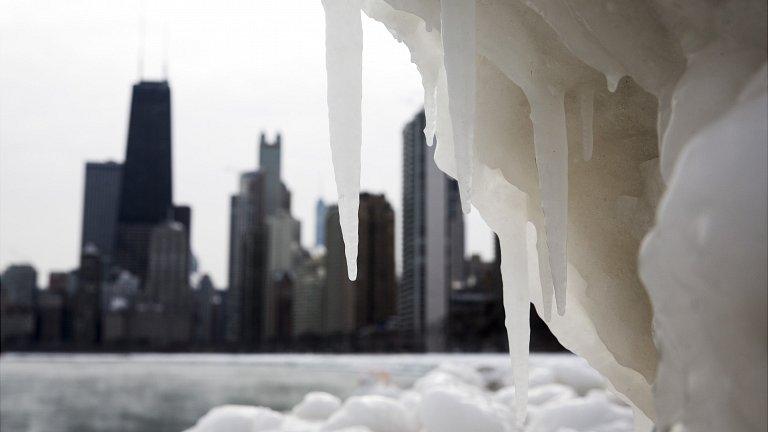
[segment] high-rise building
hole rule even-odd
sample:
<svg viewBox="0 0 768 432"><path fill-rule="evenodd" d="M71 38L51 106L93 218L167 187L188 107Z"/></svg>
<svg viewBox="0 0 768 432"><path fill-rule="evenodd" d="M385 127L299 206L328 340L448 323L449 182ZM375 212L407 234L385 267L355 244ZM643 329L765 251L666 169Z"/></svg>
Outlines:
<svg viewBox="0 0 768 432"><path fill-rule="evenodd" d="M293 281L295 277L294 271L301 252L300 237L300 222L292 217L286 210L280 209L271 215L267 216L266 225L267 230L266 277L262 299L262 318L263 340L277 340L284 341L291 336L292 329L290 324L292 312L291 306Z"/></svg>
<svg viewBox="0 0 768 432"><path fill-rule="evenodd" d="M384 327L394 316L396 312L395 247L395 217L393 209L384 196L362 193L360 197L359 218L358 277L354 283L355 295L355 320L357 330L366 327Z"/></svg>
<svg viewBox="0 0 768 432"><path fill-rule="evenodd" d="M325 257L326 275L326 286L323 292L322 310L323 322L323 335L328 336L341 336L353 333L355 329L355 319L354 310L355 306L353 286L348 277L343 238L340 226L339 210L337 205L331 205L327 209L325 228L326 232L326 253Z"/></svg>
<svg viewBox="0 0 768 432"><path fill-rule="evenodd" d="M49 287L39 293L37 304L37 341L44 346L55 346L60 344L64 341L65 318L65 298L63 292L57 292Z"/></svg>
<svg viewBox="0 0 768 432"><path fill-rule="evenodd" d="M171 96L167 81L154 82L142 81L133 86L126 154L123 169L118 212L118 220L116 244L116 259L119 266L139 277L142 284L146 284L150 238L155 226L173 217L172 196Z"/></svg>
<svg viewBox="0 0 768 432"><path fill-rule="evenodd" d="M101 255L103 260L108 263L114 258L114 253L116 229L122 171L122 165L115 162L87 162L85 172L85 185L82 226L82 232L80 250L90 244L96 247Z"/></svg>
<svg viewBox="0 0 768 432"><path fill-rule="evenodd" d="M261 299L266 272L264 244L266 240L265 215L263 203L263 177L259 171L242 173L240 178L239 193L231 198L230 235L229 286L227 320L227 342L238 343L242 346L252 347L258 344L261 331Z"/></svg>
<svg viewBox="0 0 768 432"><path fill-rule="evenodd" d="M117 346L130 342L131 332L130 326L136 300L139 293L139 279L128 272L124 270L112 280L108 281L103 288L102 303L102 327L101 331L102 343L108 346Z"/></svg>
<svg viewBox="0 0 768 432"><path fill-rule="evenodd" d="M323 292L325 288L325 273L324 254L312 255L305 253L301 260L296 273L296 285L294 289L293 310L293 334L298 337L307 336L321 336L323 326Z"/></svg>
<svg viewBox="0 0 768 432"><path fill-rule="evenodd" d="M69 280L69 274L66 272L49 272L48 287L39 293L37 304L37 338L40 343L49 346L54 346L61 343L69 336L70 332L68 304L68 294L67 287Z"/></svg>
<svg viewBox="0 0 768 432"><path fill-rule="evenodd" d="M281 168L281 138L279 134L274 142L268 142L262 133L258 147L260 166L259 170L242 174L240 178L239 192L230 199L229 293L227 299L227 339L229 343L239 343L242 347L253 348L260 344L264 336L273 334L274 316L265 316L265 305L270 304L267 289L270 285L270 280L278 280L267 269L276 257L274 253L285 250L289 236L280 235L270 240L269 217L287 215L290 219L290 193L280 178Z"/></svg>
<svg viewBox="0 0 768 432"><path fill-rule="evenodd" d="M194 292L195 300L195 308L194 331L195 341L200 344L211 344L213 337L212 311L213 309L213 296L217 292L209 275L205 274L200 279Z"/></svg>
<svg viewBox="0 0 768 432"><path fill-rule="evenodd" d="M394 245L394 212L384 196L364 193L360 194L359 221L358 277L356 281L349 281L339 220L338 205L329 206L326 221L326 287L323 300L325 327L326 334L355 334L364 329L368 332L383 328L396 312L396 291Z"/></svg>
<svg viewBox="0 0 768 432"><path fill-rule="evenodd" d="M23 346L29 344L34 336L36 320L34 310L37 299L37 272L30 264L10 265L3 273L0 283L0 344L4 349L10 346Z"/></svg>
<svg viewBox="0 0 768 432"><path fill-rule="evenodd" d="M450 287L459 285L463 282L464 230L463 215L461 211L457 183L440 171L434 161L435 145L427 146L424 132L425 116L423 110L403 129L403 234L402 248L403 270L398 299L398 312L400 328L406 348L434 350L445 349L446 320L448 316Z"/></svg>
<svg viewBox="0 0 768 432"><path fill-rule="evenodd" d="M150 240L148 276L141 301L143 307L144 317L137 319L146 323L156 322L161 325L148 328L146 332L138 331L139 337L148 340L151 345L170 345L188 343L192 336L193 300L189 282L189 257L186 231L183 225L177 222L167 222L154 227ZM155 311L158 316L151 316Z"/></svg>
<svg viewBox="0 0 768 432"><path fill-rule="evenodd" d="M72 301L72 340L81 347L89 347L100 343L102 300L101 300L103 276L103 263L96 247L91 245L86 245L82 252L78 274L78 286Z"/></svg>
<svg viewBox="0 0 768 432"><path fill-rule="evenodd" d="M281 136L278 132L274 142L267 141L265 133L261 133L259 144L259 170L263 177L264 208L267 215L273 215L279 208L286 209L291 206L286 201L290 199L288 195L287 190L281 180Z"/></svg>
<svg viewBox="0 0 768 432"><path fill-rule="evenodd" d="M33 307L36 301L37 287L37 271L32 265L26 264L9 265L2 275L0 288L5 294L3 300L10 305L25 307Z"/></svg>
<svg viewBox="0 0 768 432"><path fill-rule="evenodd" d="M315 214L315 247L325 247L325 221L327 209L326 205L322 199L318 199L316 203Z"/></svg>

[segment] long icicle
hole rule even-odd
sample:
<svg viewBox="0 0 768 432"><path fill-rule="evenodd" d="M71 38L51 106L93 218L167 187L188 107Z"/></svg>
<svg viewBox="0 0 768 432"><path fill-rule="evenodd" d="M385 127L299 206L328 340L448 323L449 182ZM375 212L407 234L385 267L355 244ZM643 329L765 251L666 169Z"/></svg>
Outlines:
<svg viewBox="0 0 768 432"><path fill-rule="evenodd" d="M444 63L448 87L449 110L453 129L454 154L463 213L469 213L472 188L472 167L475 117L476 55L475 0L441 0L441 31L444 54Z"/></svg>
<svg viewBox="0 0 768 432"><path fill-rule="evenodd" d="M335 178L337 187L341 229L343 234L349 279L354 281L357 277L358 219L361 163L360 158L361 150L362 52L363 40L360 5L358 0L323 0L326 23L326 59L329 132Z"/></svg>
<svg viewBox="0 0 768 432"><path fill-rule="evenodd" d="M556 89L551 88L538 90L536 97L531 98L531 118L533 122L535 154L538 171L541 197L550 266L558 314L563 316L566 305L567 265L568 163L568 150L565 119L564 94Z"/></svg>

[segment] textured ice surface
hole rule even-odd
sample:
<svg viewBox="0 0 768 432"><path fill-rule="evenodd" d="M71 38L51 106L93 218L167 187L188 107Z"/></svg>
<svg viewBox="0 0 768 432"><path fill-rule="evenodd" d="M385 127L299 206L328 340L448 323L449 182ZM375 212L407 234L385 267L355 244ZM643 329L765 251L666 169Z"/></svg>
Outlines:
<svg viewBox="0 0 768 432"><path fill-rule="evenodd" d="M444 63L447 86L449 109L452 126L457 178L460 192L462 208L465 214L470 212L470 199L472 187L472 158L474 139L475 107L476 55L475 2L462 0L441 0L441 31L444 54Z"/></svg>
<svg viewBox="0 0 768 432"><path fill-rule="evenodd" d="M765 258L765 236L766 166L765 149L766 1L758 0L712 2L610 0L493 0L460 4L432 0L361 0L364 13L383 23L410 50L423 82L428 136L437 136L436 164L462 184L462 199L475 206L501 240L505 305L512 360L516 372L516 417L524 418L525 402L528 300L532 302L562 343L594 365L617 391L647 417L666 427L681 421L692 429L714 416L726 430L744 424L746 428L766 429L765 410L745 410L757 403L766 404L766 387L747 383L765 383L766 365L765 326ZM468 119L470 106L455 113L455 100L465 101L472 93L473 83L456 83L455 77L472 77L466 67L474 63L474 120ZM641 255L643 286L638 273L638 250L655 221L656 226ZM456 37L474 29L475 47L465 47ZM454 8L468 8L474 3L474 23ZM355 246L354 231L345 230L349 253ZM341 102L329 90L329 110ZM665 187L669 188L663 208L656 208ZM652 338L654 334L664 355L660 361ZM357 176L338 189L353 190ZM650 391L658 378L655 405ZM696 407L686 402L695 389ZM742 383L743 392L732 390L733 383Z"/></svg>

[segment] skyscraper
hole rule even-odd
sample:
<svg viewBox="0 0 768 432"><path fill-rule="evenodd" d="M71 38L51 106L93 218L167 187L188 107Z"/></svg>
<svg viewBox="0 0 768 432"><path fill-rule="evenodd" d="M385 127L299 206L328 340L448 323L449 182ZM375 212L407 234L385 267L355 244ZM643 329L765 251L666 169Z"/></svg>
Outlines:
<svg viewBox="0 0 768 432"><path fill-rule="evenodd" d="M101 341L101 317L102 271L103 267L100 255L95 246L87 245L82 252L78 277L78 287L73 297L72 338L75 343L82 347L88 347L97 344Z"/></svg>
<svg viewBox="0 0 768 432"><path fill-rule="evenodd" d="M258 170L241 174L239 184L239 192L230 199L230 234L229 285L226 338L229 343L239 343L243 346L253 346L257 344L261 326L261 299L263 283L265 276L265 263L263 246L266 236L264 222L263 199L263 177Z"/></svg>
<svg viewBox="0 0 768 432"><path fill-rule="evenodd" d="M445 322L448 316L449 290L455 284L460 284L463 279L464 233L463 215L460 206L458 189L456 182L440 171L434 161L435 145L427 146L424 132L425 116L423 110L403 129L403 236L402 249L403 271L398 298L398 312L401 332L409 348L443 349L445 345Z"/></svg>
<svg viewBox="0 0 768 432"><path fill-rule="evenodd" d="M352 334L364 329L369 332L386 324L396 314L396 294L394 243L394 212L384 196L362 193L360 197L359 221L358 277L356 281L348 281L344 246L339 223L339 214L337 205L328 207L326 223L326 257L327 279L323 302L326 333L333 334Z"/></svg>
<svg viewBox="0 0 768 432"><path fill-rule="evenodd" d="M290 217L290 193L280 178L281 166L281 138L279 134L274 142L268 142L262 133L258 145L260 168L256 171L241 174L238 194L231 197L230 204L230 243L227 339L231 343L239 342L241 346L252 347L258 346L265 335L272 335L276 317L265 315L265 307L270 304L267 289L270 285L271 275L268 269L275 256L269 256L274 251L289 247L285 236L279 235L270 240L270 230L267 222L273 217Z"/></svg>
<svg viewBox="0 0 768 432"><path fill-rule="evenodd" d="M266 276L262 300L262 327L264 340L273 340L278 339L283 341L289 337L292 331L291 319L292 311L292 288L295 277L294 273L301 252L300 239L300 222L292 217L286 210L281 209L267 217L266 224L267 231Z"/></svg>
<svg viewBox="0 0 768 432"><path fill-rule="evenodd" d="M326 205L322 199L318 199L316 203L315 214L315 247L325 247L325 221L327 209Z"/></svg>
<svg viewBox="0 0 768 432"><path fill-rule="evenodd" d="M362 193L360 197L359 220L358 277L354 283L355 295L355 319L357 328L370 327L382 327L396 314L395 246L395 218L394 211L384 195Z"/></svg>
<svg viewBox="0 0 768 432"><path fill-rule="evenodd" d="M293 334L299 337L307 335L321 335L323 323L323 292L325 288L325 274L324 255L320 254L314 255L305 254L297 270L296 283L294 291L293 312Z"/></svg>
<svg viewBox="0 0 768 432"><path fill-rule="evenodd" d="M25 307L33 307L36 301L37 289L37 271L32 265L26 264L17 264L8 266L2 275L2 283L0 287L4 293L3 300L11 305Z"/></svg>
<svg viewBox="0 0 768 432"><path fill-rule="evenodd" d="M189 282L189 258L186 229L180 222L166 222L155 227L152 232L149 253L149 261L147 285L144 291L143 301L147 304L157 305L160 315L159 320L161 326L150 331L150 338L155 338L160 344L176 344L189 342L192 335L193 300Z"/></svg>
<svg viewBox="0 0 768 432"><path fill-rule="evenodd" d="M35 329L35 318L34 307L37 300L37 272L30 264L10 265L3 273L0 285L0 344L4 349L13 345L22 346L31 342Z"/></svg>
<svg viewBox="0 0 768 432"><path fill-rule="evenodd" d="M347 276L347 270L344 246L340 225L338 205L331 205L327 209L325 228L326 232L326 254L325 258L326 272L326 286L323 292L323 334L327 336L341 336L351 334L355 329L354 302L354 289Z"/></svg>
<svg viewBox="0 0 768 432"><path fill-rule="evenodd" d="M85 172L85 184L81 240L80 251L89 243L97 248L104 261L110 262L114 255L116 228L122 171L122 165L115 162L87 162Z"/></svg>
<svg viewBox="0 0 768 432"><path fill-rule="evenodd" d="M118 216L116 255L118 265L139 277L142 284L146 283L150 237L155 225L173 217L172 208L172 176L171 105L170 88L167 81L154 82L142 81L133 86L127 145L121 186Z"/></svg>

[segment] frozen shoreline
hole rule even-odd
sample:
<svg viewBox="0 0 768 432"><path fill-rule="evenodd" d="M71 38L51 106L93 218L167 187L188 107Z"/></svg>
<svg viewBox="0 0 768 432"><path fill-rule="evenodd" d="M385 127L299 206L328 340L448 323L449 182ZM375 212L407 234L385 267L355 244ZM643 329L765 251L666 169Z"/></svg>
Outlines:
<svg viewBox="0 0 768 432"><path fill-rule="evenodd" d="M633 410L607 389L605 380L582 359L572 355L554 354L540 354L531 356L529 382L531 396L528 407L529 414L524 426L519 429L515 422L515 394L509 357L503 354L448 354L402 355L263 355L247 356L238 360L264 366L276 362L288 362L300 367L340 367L363 374L353 395L345 400L326 392L309 392L293 409L283 412L264 407L240 405L227 405L214 408L188 432L249 431L291 432L330 431L384 432L535 431L539 432L576 431L633 431ZM420 377L410 385L399 386L390 377L404 372L419 373Z"/></svg>

